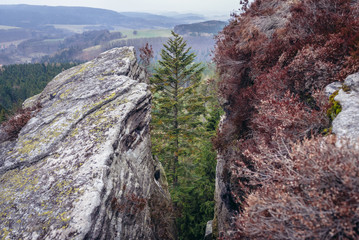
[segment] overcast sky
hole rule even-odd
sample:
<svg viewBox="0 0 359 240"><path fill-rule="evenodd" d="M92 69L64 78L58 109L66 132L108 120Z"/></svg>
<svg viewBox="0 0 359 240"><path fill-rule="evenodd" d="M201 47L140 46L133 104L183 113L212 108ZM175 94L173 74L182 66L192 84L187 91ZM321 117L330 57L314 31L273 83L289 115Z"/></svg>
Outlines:
<svg viewBox="0 0 359 240"><path fill-rule="evenodd" d="M224 14L227 13L229 14L239 9L239 0L1 0L0 4L29 4L33 5L68 6L84 6L114 10L119 12L124 11L130 11L145 12L158 13L166 11L186 12L203 13L212 13L216 12Z"/></svg>

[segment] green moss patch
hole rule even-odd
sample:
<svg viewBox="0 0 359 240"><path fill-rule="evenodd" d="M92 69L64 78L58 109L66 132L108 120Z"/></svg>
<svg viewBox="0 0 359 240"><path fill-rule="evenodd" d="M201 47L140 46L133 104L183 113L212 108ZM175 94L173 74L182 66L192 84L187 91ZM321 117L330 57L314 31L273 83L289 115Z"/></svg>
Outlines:
<svg viewBox="0 0 359 240"><path fill-rule="evenodd" d="M328 110L327 111L327 116L329 117L330 121L333 121L342 110L342 107L339 102L334 99L338 94L339 92L339 90L336 90L329 98L330 106Z"/></svg>

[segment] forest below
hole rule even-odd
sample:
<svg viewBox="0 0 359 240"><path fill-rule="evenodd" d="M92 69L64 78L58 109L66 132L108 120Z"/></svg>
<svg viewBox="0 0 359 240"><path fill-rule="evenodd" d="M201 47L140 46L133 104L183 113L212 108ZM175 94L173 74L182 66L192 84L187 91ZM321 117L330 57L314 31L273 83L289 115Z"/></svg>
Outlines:
<svg viewBox="0 0 359 240"><path fill-rule="evenodd" d="M4 66L0 68L0 122L4 121L7 117L15 113L17 109L21 108L21 105L24 100L39 93L44 89L48 82L52 80L55 76L66 69L73 67L76 64L70 63L64 63L62 64L58 63L56 64L25 64Z"/></svg>

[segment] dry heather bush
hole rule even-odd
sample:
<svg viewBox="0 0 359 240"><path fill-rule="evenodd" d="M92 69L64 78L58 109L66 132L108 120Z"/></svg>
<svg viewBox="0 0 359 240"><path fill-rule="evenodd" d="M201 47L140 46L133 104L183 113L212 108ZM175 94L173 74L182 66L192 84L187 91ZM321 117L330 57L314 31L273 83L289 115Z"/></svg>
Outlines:
<svg viewBox="0 0 359 240"><path fill-rule="evenodd" d="M274 91L268 99L260 101L256 107L256 112L252 117L248 123L249 127L257 131L248 132L248 135L237 141L235 145L238 148L225 156L234 172L238 169L250 169L254 171L261 171L260 167L252 157L256 154L262 153L264 148L269 153L276 154L280 153L284 156L288 149L283 147L290 143L297 141L321 132L323 126L328 126L329 120L323 110L326 109L325 105L327 105L326 96L319 91L315 92L313 100L319 106L317 110L313 109L300 101L298 96L293 94L288 91L282 97ZM232 195L236 199L240 209L244 209L241 205L246 196L261 185L250 181L246 176L235 174L231 174Z"/></svg>
<svg viewBox="0 0 359 240"><path fill-rule="evenodd" d="M150 64L151 60L154 56L153 54L154 54L152 46L147 43L146 44L146 45L140 48L140 61L146 69L147 68L148 68Z"/></svg>
<svg viewBox="0 0 359 240"><path fill-rule="evenodd" d="M322 198L327 197L331 205L327 207L327 211L334 214L329 217L321 210L325 217L314 215L315 222L307 214L304 220L287 220L284 213L276 228L279 235L275 235L275 230L266 230L266 224L275 223L276 219L270 219L266 222L261 222L268 214L265 210L252 221L248 216L243 219L254 224L252 229L241 223L245 233L254 232L249 238L268 239L272 236L277 239L314 239L339 238L354 239L357 235L356 221L346 229L343 224L348 218L336 208L338 206L342 207L341 202L329 198L335 196L338 200L343 192L337 192L324 188L325 193L332 194L328 196L321 192L323 184L318 179L325 177L312 161L331 161L331 157L326 158L326 154L336 157L333 161L338 163L340 156L357 157L356 153L348 154L345 149L338 150L329 142L316 139L304 141L302 145L298 144L291 150L286 147L291 142L303 141L306 137L320 135L321 130L328 127L329 121L326 117L328 101L321 92L328 83L335 81L342 81L346 76L359 70L359 1L345 0L308 0L296 1L274 0L256 0L240 15L234 15L232 20L218 37L214 61L217 65L221 79L219 91L224 101L226 117L214 143L233 173L228 181L231 187L233 198L237 199L240 211L245 208L241 205L245 200L247 195L251 194L243 215L252 214L249 210L260 202L264 206L285 205L290 219L292 213L304 214L300 207L313 210L309 202L318 203L319 200L326 204ZM300 181L318 184L310 191L297 181L291 188L284 184L290 177L275 185L271 180L252 181L251 175L239 174L240 169L250 169L261 174L268 165L260 165L260 159L275 159L266 156L294 160L294 153L305 160L307 175L303 175ZM333 169L340 174L344 174L341 163ZM285 171L284 167L274 164L273 171ZM323 145L323 150L314 149L309 143ZM265 19L273 23L270 28L260 19ZM259 202L254 202L253 198L262 194L263 198L254 198ZM313 222L325 227L310 226ZM332 227L329 232L323 233L326 227ZM322 195L310 196L316 191ZM338 223L338 227L334 227L333 222ZM292 201L287 206L285 201ZM344 185L339 183L338 188ZM232 231L236 229L225 229Z"/></svg>
<svg viewBox="0 0 359 240"><path fill-rule="evenodd" d="M345 146L339 148L335 146L335 137L306 139L301 143L293 144L291 148L286 145L281 149L286 148L286 152L280 151L274 152L270 149L263 149L260 154L245 153L254 160L257 172L246 168L232 170L240 177L247 177L252 185L261 185L260 189L248 196L243 213L238 219L239 238L244 239L351 239L359 239L359 151L349 147Z"/></svg>
<svg viewBox="0 0 359 240"><path fill-rule="evenodd" d="M227 115L226 124L236 126L235 136L241 136L243 132L256 131L256 129L249 128L247 123L255 112L259 94L262 101L270 96L262 93L264 88L267 92L276 91L278 85L282 95L288 91L299 95L301 101L305 102L311 96L313 91L321 89L330 82L342 80L349 74L359 70L359 32L358 1L344 0L312 0L294 1L272 0L257 0L241 15L234 15L232 20L218 37L214 61L216 62L222 80L219 85L221 95L226 101L225 108ZM261 18L269 20L284 17L279 11L288 11L288 18L273 24L272 29L263 28L264 32L260 31L262 27L255 23ZM223 130L221 136L225 143L234 130L227 134Z"/></svg>
<svg viewBox="0 0 359 240"><path fill-rule="evenodd" d="M256 112L251 120L250 127L257 130L253 132L253 140L259 150L264 146L269 147L276 148L276 143L283 139L286 142L299 140L321 132L323 126L327 126L329 124L329 120L323 111L326 107L322 105L328 105L322 100L326 98L320 91L316 93L317 101L313 100L318 106L318 110L312 109L300 100L298 96L287 91L283 96L279 97L278 95L274 94L269 95L267 99L261 100L256 107Z"/></svg>
<svg viewBox="0 0 359 240"><path fill-rule="evenodd" d="M1 125L1 127L6 135L1 137L4 139L0 139L0 141L13 140L17 138L19 133L21 130L27 123L32 117L33 115L41 109L41 106L39 102L37 105L31 108L21 109L17 111L14 115Z"/></svg>

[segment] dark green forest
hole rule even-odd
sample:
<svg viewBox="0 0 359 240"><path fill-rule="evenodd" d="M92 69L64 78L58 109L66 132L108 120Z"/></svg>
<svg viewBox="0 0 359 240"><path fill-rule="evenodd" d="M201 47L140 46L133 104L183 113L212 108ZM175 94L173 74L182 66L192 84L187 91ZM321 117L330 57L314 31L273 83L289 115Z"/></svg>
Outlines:
<svg viewBox="0 0 359 240"><path fill-rule="evenodd" d="M16 111L21 106L22 102L28 98L41 92L49 81L53 79L56 75L65 70L74 66L76 64L70 63L57 63L55 64L30 64L8 65L0 68L0 122L5 120L6 116Z"/></svg>

